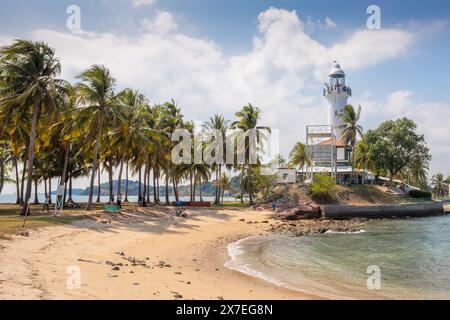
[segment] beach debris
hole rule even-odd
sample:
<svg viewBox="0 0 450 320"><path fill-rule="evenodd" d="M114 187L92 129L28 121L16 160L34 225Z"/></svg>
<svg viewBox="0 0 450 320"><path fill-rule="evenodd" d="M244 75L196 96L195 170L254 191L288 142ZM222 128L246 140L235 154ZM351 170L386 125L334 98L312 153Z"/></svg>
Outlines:
<svg viewBox="0 0 450 320"><path fill-rule="evenodd" d="M191 282L189 281L185 284L190 285L191 285Z"/></svg>
<svg viewBox="0 0 450 320"><path fill-rule="evenodd" d="M183 299L183 296L179 294L175 294L174 297L176 299Z"/></svg>
<svg viewBox="0 0 450 320"><path fill-rule="evenodd" d="M91 260L81 259L81 258L77 260L80 262L88 263L97 264L101 264L100 262L96 262Z"/></svg>
<svg viewBox="0 0 450 320"><path fill-rule="evenodd" d="M112 270L115 271L120 271L120 268L116 266L117 267L113 267Z"/></svg>
<svg viewBox="0 0 450 320"><path fill-rule="evenodd" d="M139 260L134 257L130 256L126 258L124 256L123 259L131 263L131 266L141 266L145 267L147 266L146 261L142 260Z"/></svg>
<svg viewBox="0 0 450 320"><path fill-rule="evenodd" d="M178 275L182 275L182 272L174 272L174 274Z"/></svg>
<svg viewBox="0 0 450 320"><path fill-rule="evenodd" d="M218 296L217 299L219 300L223 300L225 299L221 296Z"/></svg>
<svg viewBox="0 0 450 320"><path fill-rule="evenodd" d="M247 220L243 219L238 220L241 222L245 222Z"/></svg>
<svg viewBox="0 0 450 320"><path fill-rule="evenodd" d="M106 261L105 264L111 266L115 266L116 264L110 261Z"/></svg>
<svg viewBox="0 0 450 320"><path fill-rule="evenodd" d="M134 286L139 286L141 284L137 283L133 283Z"/></svg>

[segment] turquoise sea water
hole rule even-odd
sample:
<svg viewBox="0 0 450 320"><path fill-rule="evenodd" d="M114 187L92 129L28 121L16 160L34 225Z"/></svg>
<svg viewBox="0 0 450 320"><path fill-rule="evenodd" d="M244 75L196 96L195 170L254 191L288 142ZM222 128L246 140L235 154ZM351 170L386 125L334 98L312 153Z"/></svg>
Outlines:
<svg viewBox="0 0 450 320"><path fill-rule="evenodd" d="M226 264L230 268L257 277L262 278L275 284L296 290L333 299L450 299L450 215L445 217L404 220L390 220L371 222L364 226L362 232L351 234L328 234L303 237L269 236L250 237L229 245L229 252L232 259ZM378 266L380 270L381 289L369 290L367 284L369 266Z"/></svg>

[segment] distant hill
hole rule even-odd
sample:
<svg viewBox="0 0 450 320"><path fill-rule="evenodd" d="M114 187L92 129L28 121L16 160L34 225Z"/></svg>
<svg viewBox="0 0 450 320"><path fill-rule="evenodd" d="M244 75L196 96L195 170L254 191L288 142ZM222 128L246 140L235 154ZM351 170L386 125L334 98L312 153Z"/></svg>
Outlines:
<svg viewBox="0 0 450 320"><path fill-rule="evenodd" d="M139 182L130 180L128 182L128 196L137 196L139 189ZM212 183L213 182L209 182L202 184L202 194L205 196L214 196L215 188ZM226 192L226 195L234 196L240 189L239 177L233 177L231 181L234 191ZM189 185L183 185L179 187L179 194L181 197L190 196L190 189ZM85 196L89 195L90 187L85 189L73 189L73 195ZM105 196L109 195L109 182L101 183L101 195ZM117 195L118 185L118 180L113 180L113 192ZM160 185L160 195L165 195L165 185ZM126 180L122 180L121 187L123 193L125 193ZM173 187L169 184L169 194L173 196ZM97 185L94 189L94 194L96 195L98 191ZM150 188L150 192L153 196L153 185ZM141 183L142 190L144 189L144 185ZM162 180L161 183L165 183Z"/></svg>

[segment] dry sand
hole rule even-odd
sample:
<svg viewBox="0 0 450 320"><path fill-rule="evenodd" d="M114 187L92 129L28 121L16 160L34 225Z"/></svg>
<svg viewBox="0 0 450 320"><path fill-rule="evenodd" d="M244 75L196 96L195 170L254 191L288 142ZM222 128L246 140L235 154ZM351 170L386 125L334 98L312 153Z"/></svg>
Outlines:
<svg viewBox="0 0 450 320"><path fill-rule="evenodd" d="M111 218L103 215L94 219L79 221L69 226L52 227L31 231L29 237L19 236L0 242L0 299L223 299L312 299L316 297L278 287L264 281L227 269L223 264L228 260L227 245L232 242L251 235L266 234L271 225L262 222L270 219L267 212L249 210L215 210L197 209L189 210L189 219L173 218L174 209L154 208L139 213L131 212ZM68 290L67 279L73 279L68 272L69 266L79 266L81 273L81 288Z"/></svg>

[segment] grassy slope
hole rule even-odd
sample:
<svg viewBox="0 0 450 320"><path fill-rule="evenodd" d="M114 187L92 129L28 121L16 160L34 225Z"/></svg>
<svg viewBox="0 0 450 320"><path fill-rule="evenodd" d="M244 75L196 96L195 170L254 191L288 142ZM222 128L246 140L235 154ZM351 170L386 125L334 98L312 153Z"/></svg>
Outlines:
<svg viewBox="0 0 450 320"><path fill-rule="evenodd" d="M27 219L25 226L25 229L33 229L50 226L70 224L74 221L86 218L82 209L65 210L62 216L54 217L52 209L49 213L41 213L42 206L31 206L31 214ZM0 239L7 239L9 235L18 233L24 230L23 227L24 217L20 216L20 207L16 205L6 204L0 204Z"/></svg>
<svg viewBox="0 0 450 320"><path fill-rule="evenodd" d="M399 204L423 202L425 200L419 199L415 199L408 196L398 196L385 192L380 187L367 185L354 185L352 186L337 186L337 192L339 200L339 203L344 204L367 205Z"/></svg>

